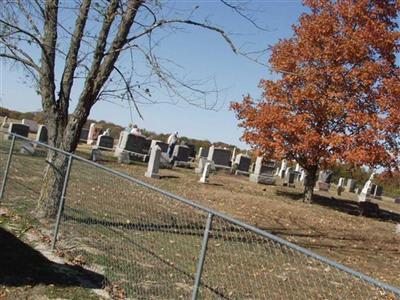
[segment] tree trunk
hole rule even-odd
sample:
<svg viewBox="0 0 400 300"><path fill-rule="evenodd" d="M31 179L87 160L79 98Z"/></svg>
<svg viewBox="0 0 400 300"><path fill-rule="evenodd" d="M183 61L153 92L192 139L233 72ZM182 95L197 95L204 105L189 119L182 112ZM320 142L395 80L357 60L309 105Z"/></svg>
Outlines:
<svg viewBox="0 0 400 300"><path fill-rule="evenodd" d="M66 174L68 162L68 156L54 151L49 151L47 158L47 162L48 164L45 168L44 172L43 183L40 196L38 202L37 209L37 213L39 217L44 218L53 218L56 216L61 198L64 181Z"/></svg>
<svg viewBox="0 0 400 300"><path fill-rule="evenodd" d="M307 203L312 203L313 199L313 194L316 181L316 176L318 168L317 166L312 166L310 167L305 169L306 174L304 182L304 194L303 201Z"/></svg>

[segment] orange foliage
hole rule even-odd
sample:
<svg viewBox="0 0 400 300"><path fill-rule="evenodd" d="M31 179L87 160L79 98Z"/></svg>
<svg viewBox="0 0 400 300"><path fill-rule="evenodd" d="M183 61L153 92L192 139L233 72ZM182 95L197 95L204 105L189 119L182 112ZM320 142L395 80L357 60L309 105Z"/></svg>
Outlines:
<svg viewBox="0 0 400 300"><path fill-rule="evenodd" d="M338 160L361 165L393 167L399 165L400 125L400 74L395 55L399 50L400 35L395 21L399 11L399 1L381 0L305 0L304 2L312 11L299 17L299 25L293 26L294 36L280 41L273 47L270 64L274 70L279 70L282 74L279 80L262 80L259 85L263 90L262 100L255 100L248 96L240 103L232 103L231 106L245 131L242 139L270 157L294 159L306 169L311 169L322 164L328 165Z"/></svg>

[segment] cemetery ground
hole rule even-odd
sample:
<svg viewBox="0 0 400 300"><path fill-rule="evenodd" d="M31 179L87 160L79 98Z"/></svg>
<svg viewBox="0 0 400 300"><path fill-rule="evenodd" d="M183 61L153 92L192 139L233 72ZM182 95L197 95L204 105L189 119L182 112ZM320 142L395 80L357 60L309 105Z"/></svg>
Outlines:
<svg viewBox="0 0 400 300"><path fill-rule="evenodd" d="M67 192L65 214L61 227L61 238L57 254L69 259L74 264L90 265L97 277L105 267L116 270L111 291L118 293L119 284L126 289L125 282L129 280L140 283L132 288L142 299L152 290L151 294L163 298L174 295L177 289L182 296L190 295L192 282L190 275L195 269L206 216L161 195L147 193L146 189L135 184L129 184L102 171L80 162L75 162L71 172L71 179ZM273 186L259 185L249 182L247 177L229 175L222 172L211 175L209 184L198 184L199 175L191 169L160 170L161 180L145 178L146 164L137 162L130 165L120 165L110 155L103 164L178 195L223 212L337 261L366 274L395 286L400 286L398 271L400 267L400 235L395 233L395 225L400 222L400 208L386 199L378 202L382 212L379 218L360 217L356 215L356 195L344 193L339 197L333 193L317 192L314 205L302 204L300 187L286 188L279 185ZM29 216L35 208L35 202L39 194L44 164L43 157L31 157L17 153L13 159L4 205L17 219L12 221L12 226L6 226L10 221L3 221L2 228L26 228L12 231L16 235L20 234L22 238L36 230L36 221L28 220L29 225L27 230L23 216ZM257 276L264 279L260 265L263 258L259 248L254 248L256 255L251 255L247 250L237 254L236 259L243 259L245 263L236 266L232 263L233 271L243 272L242 281L248 276ZM65 290L78 298L97 297L88 288L75 286L67 280L63 288L47 287L46 293L58 293ZM213 262L216 266L225 262L223 253L214 253ZM217 241L213 246L222 248L223 252L231 252L237 250ZM22 282L13 292L18 293L20 288L26 294L31 288L31 284L26 285ZM161 256L154 252L143 253L143 249L162 249ZM80 147L78 154L88 157L87 147ZM232 290L240 289L240 282L231 282ZM174 224L173 228L157 226L160 221L166 224ZM6 149L1 149L0 158L4 164ZM48 280L39 281L39 291ZM51 231L52 224L40 224ZM103 254L111 250L115 254L107 257ZM300 277L294 270L288 277ZM204 277L205 284L214 278ZM130 274L130 278L123 278L122 273ZM137 232L132 239L132 228ZM216 293L225 293L217 289ZM137 262L130 262L133 257ZM248 236L249 241L255 237ZM236 233L232 230L232 238Z"/></svg>

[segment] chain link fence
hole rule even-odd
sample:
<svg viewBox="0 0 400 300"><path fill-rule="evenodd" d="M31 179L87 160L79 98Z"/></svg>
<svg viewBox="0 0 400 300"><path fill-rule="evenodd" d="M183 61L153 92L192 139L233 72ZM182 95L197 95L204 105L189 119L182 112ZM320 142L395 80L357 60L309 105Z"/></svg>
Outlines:
<svg viewBox="0 0 400 300"><path fill-rule="evenodd" d="M69 162L64 179L58 216L45 222L36 219L37 203L43 184L45 167L52 164L46 159L51 147L17 136L7 141L1 135L0 166L2 188L0 204L28 216L42 228L50 233L57 248L91 269L104 275L114 297L137 299L356 299L400 299L400 290L364 275L268 233L207 208L149 185L129 176L74 155L55 150Z"/></svg>

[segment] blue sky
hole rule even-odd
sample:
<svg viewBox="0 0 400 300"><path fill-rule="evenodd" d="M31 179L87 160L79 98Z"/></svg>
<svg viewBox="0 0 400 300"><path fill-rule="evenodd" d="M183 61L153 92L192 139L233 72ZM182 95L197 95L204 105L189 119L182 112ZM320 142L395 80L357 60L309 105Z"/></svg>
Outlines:
<svg viewBox="0 0 400 300"><path fill-rule="evenodd" d="M186 27L184 31L168 36L157 50L158 55L172 60L184 67L181 73L195 79L214 78L218 88L222 90L219 94L218 101L219 111L206 110L192 106L182 101L175 105L167 104L143 105L139 106L145 120L140 120L135 112L133 116L135 124L148 130L167 133L177 130L181 135L213 141L222 141L244 147L243 143L239 141L242 132L237 126L237 121L232 111L228 109L230 101L240 101L243 95L249 93L256 97L261 93L257 86L261 78L270 78L274 76L265 66L261 66L231 52L227 44L214 32ZM250 7L257 10L254 15L258 23L269 30L260 31L244 19L222 5L217 1L175 1L174 6L183 9L189 9L199 3L198 17L207 16L216 24L220 24L228 32L232 33L231 37L237 46L245 45L249 49L261 49L273 44L280 38L291 36L291 25L296 22L301 13L305 10L300 1L250 1ZM36 111L41 109L40 99L33 89L24 83L19 69L14 67L10 68L2 60L1 67L0 106L21 111ZM91 119L106 120L125 126L131 122L129 109L106 102L99 102L94 107L90 115ZM161 92L155 92L152 97L156 100L162 102L165 94ZM79 84L72 95L74 104L79 92Z"/></svg>

